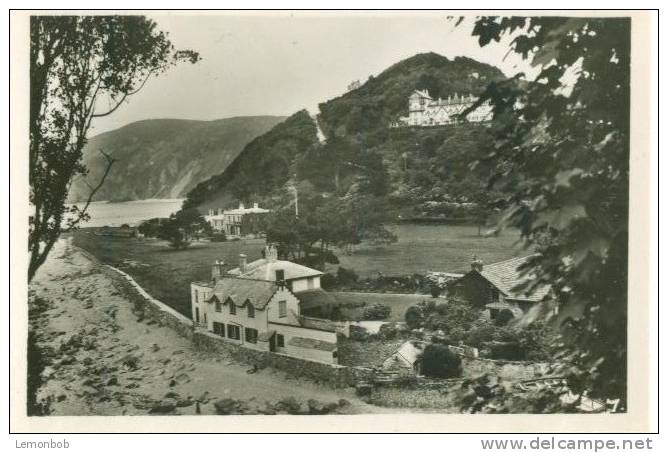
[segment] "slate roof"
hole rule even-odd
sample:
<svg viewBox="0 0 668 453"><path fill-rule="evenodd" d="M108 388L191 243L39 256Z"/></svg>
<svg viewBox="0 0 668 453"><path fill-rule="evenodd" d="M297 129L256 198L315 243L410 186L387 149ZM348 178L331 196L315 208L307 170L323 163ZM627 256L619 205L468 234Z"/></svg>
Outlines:
<svg viewBox="0 0 668 453"><path fill-rule="evenodd" d="M424 352L424 349L428 343L414 340L409 340L400 346L400 347L391 357L398 356L404 360L408 364L412 366L415 362L419 360Z"/></svg>
<svg viewBox="0 0 668 453"><path fill-rule="evenodd" d="M318 276L324 274L317 270L291 262L292 261L276 260L270 261L263 258L247 264L245 273L241 274L239 267L231 270L227 273L245 278L264 280L271 281L275 281L275 270L283 270L285 280Z"/></svg>
<svg viewBox="0 0 668 453"><path fill-rule="evenodd" d="M324 341L309 338L297 337L293 337L288 341L288 345L302 348L322 350L323 351L328 351L330 352L336 350L337 344Z"/></svg>
<svg viewBox="0 0 668 453"><path fill-rule="evenodd" d="M233 301L235 305L241 307L248 301L257 309L264 309L273 295L277 291L278 287L274 282L244 278L230 277L225 277L218 280L213 291L213 296L217 297L221 302L225 303L229 298Z"/></svg>
<svg viewBox="0 0 668 453"><path fill-rule="evenodd" d="M531 255L525 257L515 258L496 263L488 264L483 265L483 269L479 274L491 283L509 299L514 300L536 302L541 301L549 292L551 288L550 285L540 285L527 294L526 291L529 288L516 289L517 286L525 282L535 279L532 274L524 274L524 270L519 268L535 255Z"/></svg>

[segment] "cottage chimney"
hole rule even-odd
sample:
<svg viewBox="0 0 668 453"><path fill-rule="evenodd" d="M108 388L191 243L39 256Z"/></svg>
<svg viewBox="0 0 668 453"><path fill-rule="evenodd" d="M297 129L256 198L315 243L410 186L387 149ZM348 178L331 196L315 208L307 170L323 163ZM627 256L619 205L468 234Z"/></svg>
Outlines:
<svg viewBox="0 0 668 453"><path fill-rule="evenodd" d="M245 206L243 202L240 202L239 204L239 208L240 210L244 210L245 208Z"/></svg>
<svg viewBox="0 0 668 453"><path fill-rule="evenodd" d="M256 209L260 208L259 207L259 206L258 202L254 202L253 204L253 208Z"/></svg>
<svg viewBox="0 0 668 453"><path fill-rule="evenodd" d="M480 259L475 255L472 257L471 268L471 269L480 272L482 272L483 268L483 261Z"/></svg>
<svg viewBox="0 0 668 453"><path fill-rule="evenodd" d="M280 286L283 286L285 283L285 273L283 269L276 269L275 272L275 279L276 283Z"/></svg>
<svg viewBox="0 0 668 453"><path fill-rule="evenodd" d="M247 264L247 256L244 254L240 254L239 257L239 266L240 274L244 274L246 272Z"/></svg>
<svg viewBox="0 0 668 453"><path fill-rule="evenodd" d="M223 271L224 261L220 260L216 260L212 267L212 279L215 283L216 282L223 276Z"/></svg>

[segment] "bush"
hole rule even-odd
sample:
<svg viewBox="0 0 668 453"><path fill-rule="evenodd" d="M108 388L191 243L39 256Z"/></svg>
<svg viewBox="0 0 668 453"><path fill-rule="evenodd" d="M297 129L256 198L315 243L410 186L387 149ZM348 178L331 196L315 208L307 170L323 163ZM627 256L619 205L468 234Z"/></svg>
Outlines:
<svg viewBox="0 0 668 453"><path fill-rule="evenodd" d="M424 322L424 315L423 311L420 306L414 305L409 307L406 311L405 315L405 319L407 326L411 329L418 329L422 327Z"/></svg>
<svg viewBox="0 0 668 453"><path fill-rule="evenodd" d="M339 266L337 273L337 277L338 283L342 285L346 285L354 283L358 281L359 277L353 269L347 269L343 267Z"/></svg>
<svg viewBox="0 0 668 453"><path fill-rule="evenodd" d="M336 287L338 281L337 277L329 273L326 273L321 276L321 287L326 290L330 290Z"/></svg>
<svg viewBox="0 0 668 453"><path fill-rule="evenodd" d="M494 319L495 324L498 326L504 326L508 324L514 317L513 312L508 309L503 309L498 313Z"/></svg>
<svg viewBox="0 0 668 453"><path fill-rule="evenodd" d="M391 312L391 308L387 305L379 303L375 303L364 308L363 313L363 319L368 320L382 320L386 319L390 316Z"/></svg>
<svg viewBox="0 0 668 453"><path fill-rule="evenodd" d="M400 331L395 323L385 324L381 325L378 332L378 336L382 339L387 340L395 339L400 333Z"/></svg>
<svg viewBox="0 0 668 453"><path fill-rule="evenodd" d="M225 242L227 239L225 233L222 231L219 232L211 233L210 240L213 242Z"/></svg>
<svg viewBox="0 0 668 453"><path fill-rule="evenodd" d="M462 372L461 359L446 346L441 344L428 344L424 351L422 361L422 372L425 376L441 378L453 378L461 376Z"/></svg>

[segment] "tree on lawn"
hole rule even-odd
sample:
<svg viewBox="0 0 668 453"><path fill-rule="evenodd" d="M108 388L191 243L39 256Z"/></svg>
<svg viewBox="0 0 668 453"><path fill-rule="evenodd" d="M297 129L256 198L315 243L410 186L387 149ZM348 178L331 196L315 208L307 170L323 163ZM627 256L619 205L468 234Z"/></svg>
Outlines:
<svg viewBox="0 0 668 453"><path fill-rule="evenodd" d="M525 269L537 274L534 284L550 283L557 294L565 333L561 338L561 353L553 359L565 364L561 371L569 376L569 388L581 395L586 391L591 398L621 399L620 410L626 410L627 360L627 283L628 245L630 19L618 18L510 17L479 17L473 31L482 47L512 33L511 50L519 54L540 71L534 81L528 82L520 76L490 85L479 102L490 100L494 107L494 146L488 157L497 164L489 180L504 193L510 194L508 210L504 222L520 227L527 242L538 249L538 255Z"/></svg>
<svg viewBox="0 0 668 453"><path fill-rule="evenodd" d="M107 161L107 166L100 180L91 184L89 196L83 207L66 207L65 203L70 185L76 176L85 177L88 171L82 161L82 152L91 123L96 118L112 114L132 95L141 90L150 77L161 73L180 61L196 62L199 58L197 53L190 51L175 51L166 34L156 29L156 23L142 16L57 16L31 16L30 21L30 46L29 177L32 212L29 221L29 259L28 280L32 279L62 232L72 230L88 218L87 208L111 169L115 159L101 150Z"/></svg>

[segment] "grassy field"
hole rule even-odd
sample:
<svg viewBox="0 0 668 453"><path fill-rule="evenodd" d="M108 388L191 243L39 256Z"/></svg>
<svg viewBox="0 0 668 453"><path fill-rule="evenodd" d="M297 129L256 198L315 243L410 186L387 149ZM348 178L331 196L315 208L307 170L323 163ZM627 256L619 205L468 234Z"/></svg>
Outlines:
<svg viewBox="0 0 668 453"><path fill-rule="evenodd" d="M245 240L225 242L194 242L188 249L176 251L172 249L163 241L152 239L128 239L94 235L91 228L74 233L74 244L89 252L102 262L120 268L129 274L153 296L187 316L191 316L190 309L190 281L210 280L211 276L211 264L218 258L236 266L240 252L247 254L249 262L261 258L261 251L264 246L264 240Z"/></svg>
<svg viewBox="0 0 668 453"><path fill-rule="evenodd" d="M188 249L176 251L168 247L166 242L153 239L128 239L94 235L94 229L83 229L74 233L74 244L88 251L102 262L119 268L128 273L151 294L185 315L190 316L190 281L209 280L211 265L217 258L236 266L240 253L245 253L250 261L260 258L264 240L259 239L223 242L195 242ZM477 228L471 226L418 225L398 225L391 228L399 238L398 242L389 246L377 247L363 244L356 249L353 255L338 254L343 267L354 269L362 277L375 277L380 272L387 275L421 274L431 270L446 271L467 271L473 253L477 255L487 263L503 260L523 253L517 242L519 235L515 232L506 232L496 237L485 238L477 236ZM409 301L400 300L393 304L392 318L401 318Z"/></svg>
<svg viewBox="0 0 668 453"><path fill-rule="evenodd" d="M482 237L477 235L477 227L466 225L429 225L401 224L389 228L398 236L398 243L379 247L363 244L357 247L353 255L339 254L340 265L346 268L352 268L362 277L372 277L381 272L385 275L405 275L414 273L423 274L429 271L464 272L470 270L471 255L475 254L486 263L497 262L528 253L518 243L520 233L516 230L507 230L494 237Z"/></svg>
<svg viewBox="0 0 668 453"><path fill-rule="evenodd" d="M391 308L391 313L386 321L404 321L406 311L410 306L418 304L422 301L431 299L430 295L399 294L385 293L365 293L343 292L336 292L336 298L344 304L357 306L354 308L341 308L341 314L345 319L359 321L363 320L363 316L364 307L370 305L378 303L386 305Z"/></svg>

